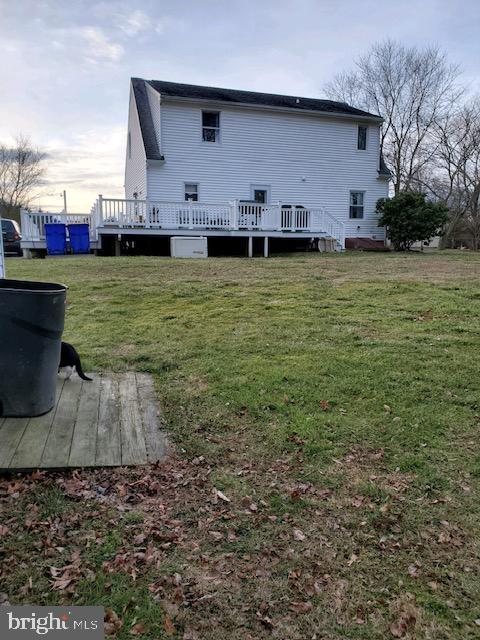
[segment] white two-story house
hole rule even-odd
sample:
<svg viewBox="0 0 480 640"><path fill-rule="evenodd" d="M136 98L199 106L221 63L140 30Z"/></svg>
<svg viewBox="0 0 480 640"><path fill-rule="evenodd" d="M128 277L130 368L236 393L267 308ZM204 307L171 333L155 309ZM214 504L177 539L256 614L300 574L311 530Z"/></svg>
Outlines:
<svg viewBox="0 0 480 640"><path fill-rule="evenodd" d="M345 247L345 238L367 238L383 241L385 231L379 227L375 208L377 200L388 195L389 173L381 158L380 145L381 117L338 102L318 99L235 90L131 78L125 174L125 201L102 199L98 233L115 234L120 226L123 236L147 234L162 235L242 236L248 239L255 238L295 237L319 241L330 239L336 249Z"/></svg>

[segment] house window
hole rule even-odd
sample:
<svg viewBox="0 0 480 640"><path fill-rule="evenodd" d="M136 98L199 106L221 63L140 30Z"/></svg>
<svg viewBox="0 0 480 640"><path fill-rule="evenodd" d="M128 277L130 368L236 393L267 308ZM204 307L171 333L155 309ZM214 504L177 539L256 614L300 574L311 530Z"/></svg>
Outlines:
<svg viewBox="0 0 480 640"><path fill-rule="evenodd" d="M363 219L364 215L364 192L358 191L351 191L350 194L350 211L349 215L350 219Z"/></svg>
<svg viewBox="0 0 480 640"><path fill-rule="evenodd" d="M262 189L254 189L254 193L253 198L255 202L260 203L266 203L267 197L267 191Z"/></svg>
<svg viewBox="0 0 480 640"><path fill-rule="evenodd" d="M128 135L128 158L131 159L132 146L131 143L131 134L129 130Z"/></svg>
<svg viewBox="0 0 480 640"><path fill-rule="evenodd" d="M203 141L208 142L219 142L219 138L220 132L219 124L220 112L202 111L202 137Z"/></svg>
<svg viewBox="0 0 480 640"><path fill-rule="evenodd" d="M196 183L185 183L185 201L193 201L197 202L198 200L198 184Z"/></svg>
<svg viewBox="0 0 480 640"><path fill-rule="evenodd" d="M255 202L265 204L270 201L270 185L254 184L250 187L251 191L251 199Z"/></svg>
<svg viewBox="0 0 480 640"><path fill-rule="evenodd" d="M367 127L365 126L359 125L361 126L358 126L357 149L360 150L366 150L367 142Z"/></svg>

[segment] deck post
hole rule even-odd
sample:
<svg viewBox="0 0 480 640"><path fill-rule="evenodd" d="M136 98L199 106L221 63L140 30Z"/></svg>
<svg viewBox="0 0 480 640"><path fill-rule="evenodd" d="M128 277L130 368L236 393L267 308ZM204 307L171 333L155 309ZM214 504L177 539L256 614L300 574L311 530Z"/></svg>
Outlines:
<svg viewBox="0 0 480 640"><path fill-rule="evenodd" d="M277 208L278 206L276 218L277 216L277 226L276 224L277 231L281 231L283 230L282 221L282 203L283 202L279 201L277 206Z"/></svg>
<svg viewBox="0 0 480 640"><path fill-rule="evenodd" d="M119 233L115 239L115 245L114 250L116 258L117 257L121 256L121 234L120 235Z"/></svg>
<svg viewBox="0 0 480 640"><path fill-rule="evenodd" d="M193 229L193 208L192 201L188 201L188 227L189 229Z"/></svg>
<svg viewBox="0 0 480 640"><path fill-rule="evenodd" d="M237 199L235 199L231 204L231 222L230 222L232 231L233 230L238 230L238 226L239 218L238 214L239 208L239 204Z"/></svg>
<svg viewBox="0 0 480 640"><path fill-rule="evenodd" d="M268 236L265 236L264 239L264 257L267 258L269 257L269 240Z"/></svg>
<svg viewBox="0 0 480 640"><path fill-rule="evenodd" d="M99 193L98 200L98 219L96 223L98 228L98 226L103 226L103 195Z"/></svg>
<svg viewBox="0 0 480 640"><path fill-rule="evenodd" d="M248 238L248 257L251 258L253 257L253 238L254 237L250 236Z"/></svg>
<svg viewBox="0 0 480 640"><path fill-rule="evenodd" d="M144 225L145 223L145 228L150 228L151 224L151 215L150 202L148 198L145 201L145 218Z"/></svg>

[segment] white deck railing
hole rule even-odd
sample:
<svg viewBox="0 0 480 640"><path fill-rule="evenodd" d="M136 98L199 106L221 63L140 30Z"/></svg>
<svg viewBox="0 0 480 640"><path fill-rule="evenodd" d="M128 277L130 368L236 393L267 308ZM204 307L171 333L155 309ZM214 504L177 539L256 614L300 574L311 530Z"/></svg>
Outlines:
<svg viewBox="0 0 480 640"><path fill-rule="evenodd" d="M21 227L22 241L33 242L45 242L45 224L50 223L76 224L83 223L89 224L90 240L96 240L96 226L91 214L69 214L21 210Z"/></svg>
<svg viewBox="0 0 480 640"><path fill-rule="evenodd" d="M90 227L90 240L97 240L98 229L104 228L135 229L195 230L258 231L282 232L286 235L298 232L324 235L336 239L340 246L344 249L345 236L344 225L321 207L308 208L278 204L266 204L234 201L226 204L191 202L175 202L117 199L99 197L89 214L74 214L21 211L22 238L24 242L45 242L45 223L62 223L67 224L88 223Z"/></svg>
<svg viewBox="0 0 480 640"><path fill-rule="evenodd" d="M196 202L176 202L118 199L99 197L91 212L97 227L161 229L247 230L283 232L287 233L298 232L326 235L336 239L343 249L345 238L344 224L335 218L322 207L308 208L287 206L280 203L272 204L249 203L236 201L223 204Z"/></svg>

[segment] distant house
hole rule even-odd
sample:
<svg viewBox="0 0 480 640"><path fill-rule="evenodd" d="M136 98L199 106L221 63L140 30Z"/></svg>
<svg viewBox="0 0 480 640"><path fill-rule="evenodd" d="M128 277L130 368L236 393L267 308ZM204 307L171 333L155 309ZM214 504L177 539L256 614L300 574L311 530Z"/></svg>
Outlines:
<svg viewBox="0 0 480 640"><path fill-rule="evenodd" d="M125 200L100 197L93 209L99 248L115 242L119 253L121 243L165 241L176 235L201 236L221 242L228 238L243 239L251 256L253 244L263 238L263 253L268 256L268 240L282 238L295 242L317 243L321 250L343 250L347 238L366 238L383 243L384 229L379 227L375 207L379 198L388 196L389 173L380 155L380 130L383 118L342 103L325 100L131 78L125 170Z"/></svg>

